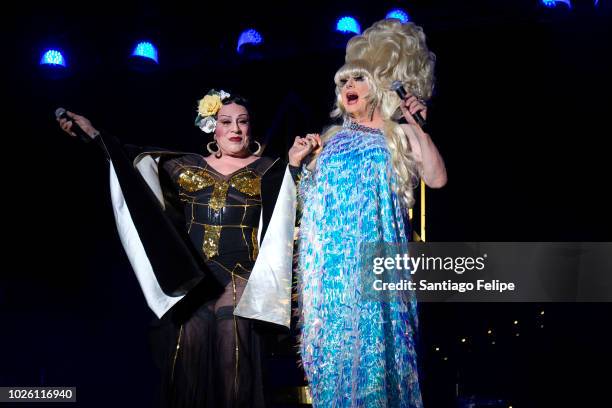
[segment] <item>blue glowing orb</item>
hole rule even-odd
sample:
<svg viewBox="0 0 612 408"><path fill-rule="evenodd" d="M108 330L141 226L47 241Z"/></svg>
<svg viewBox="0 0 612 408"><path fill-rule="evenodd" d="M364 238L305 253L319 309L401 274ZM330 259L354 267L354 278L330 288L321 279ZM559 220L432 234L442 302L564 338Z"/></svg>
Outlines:
<svg viewBox="0 0 612 408"><path fill-rule="evenodd" d="M66 61L62 53L57 50L51 49L44 52L40 60L40 65L46 65L62 67L66 67Z"/></svg>
<svg viewBox="0 0 612 408"><path fill-rule="evenodd" d="M355 18L347 16L339 18L336 25L336 30L343 33L350 33L359 34L361 33L361 29L359 24Z"/></svg>
<svg viewBox="0 0 612 408"><path fill-rule="evenodd" d="M158 64L158 52L155 46L150 42L146 41L144 42L139 42L134 49L132 55L135 56L149 59Z"/></svg>
<svg viewBox="0 0 612 408"><path fill-rule="evenodd" d="M400 9L394 9L387 13L386 18L390 19L391 18L400 20L403 24L407 23L410 19L408 15L404 10Z"/></svg>
<svg viewBox="0 0 612 408"><path fill-rule="evenodd" d="M240 34L237 45L237 52L241 52L242 46L246 44L253 44L255 45L263 43L263 36L259 32L254 29L247 29Z"/></svg>

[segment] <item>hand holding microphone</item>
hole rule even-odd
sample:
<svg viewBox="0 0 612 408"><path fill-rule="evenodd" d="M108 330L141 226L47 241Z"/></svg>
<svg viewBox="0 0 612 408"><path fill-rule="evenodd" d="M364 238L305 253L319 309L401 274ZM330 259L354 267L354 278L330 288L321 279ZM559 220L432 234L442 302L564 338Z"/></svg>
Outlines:
<svg viewBox="0 0 612 408"><path fill-rule="evenodd" d="M60 124L62 130L74 137L78 137L85 142L89 142L96 137L99 133L92 125L90 121L86 118L68 111L66 109L59 107L55 112L56 119Z"/></svg>
<svg viewBox="0 0 612 408"><path fill-rule="evenodd" d="M407 121L412 124L418 124L422 129L426 124L426 105L414 95L409 95L399 80L395 80L391 85L391 89L396 92L402 101L400 107L402 110Z"/></svg>

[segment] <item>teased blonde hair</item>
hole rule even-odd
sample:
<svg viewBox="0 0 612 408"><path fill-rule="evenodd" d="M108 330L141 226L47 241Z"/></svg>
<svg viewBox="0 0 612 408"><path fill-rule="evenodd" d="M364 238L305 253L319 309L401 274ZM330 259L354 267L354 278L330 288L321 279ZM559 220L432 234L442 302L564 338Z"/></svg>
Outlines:
<svg viewBox="0 0 612 408"><path fill-rule="evenodd" d="M366 100L371 109L379 108L384 122L383 130L391 156L392 165L396 175L396 182L394 188L404 204L408 209L414 205L413 191L418 182L420 170L412 153L408 139L397 121L401 116L400 99L390 88L392 81L399 80L412 93L423 99L431 98L434 78L433 72L436 57L428 49L425 42L425 36L421 28L412 23L402 24L399 20L387 19L376 23L362 34L354 37L348 42L345 60L346 64L337 71L334 78L336 85L336 104L330 115L333 119L342 117L346 121L350 119L342 103L341 94L342 80L350 77L363 76L370 87ZM325 131L322 137L324 142L340 130L341 126L333 126Z"/></svg>
<svg viewBox="0 0 612 408"><path fill-rule="evenodd" d="M425 35L422 28L411 22L403 24L398 19L385 19L377 22L365 30L363 34L352 37L347 44L345 59L347 63L353 60L366 60L372 68L372 75L384 89L390 89L391 83L396 80L401 81L408 91L420 98L426 100L431 98L434 80L435 55L427 48Z"/></svg>

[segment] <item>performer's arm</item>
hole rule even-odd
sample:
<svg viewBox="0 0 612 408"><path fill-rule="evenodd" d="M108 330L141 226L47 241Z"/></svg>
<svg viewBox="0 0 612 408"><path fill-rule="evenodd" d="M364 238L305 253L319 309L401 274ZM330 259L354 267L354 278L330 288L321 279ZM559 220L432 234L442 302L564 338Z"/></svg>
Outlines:
<svg viewBox="0 0 612 408"><path fill-rule="evenodd" d="M109 144L113 146L120 146L121 150L123 147L118 140L109 134L104 134L94 127L90 121L90 120L83 116L68 111L67 114L71 119L70 120L63 118L58 120L61 128L72 137L77 137L76 133L71 130L74 125L78 125L92 141L96 142L97 144L102 150L109 161L111 160L112 154L110 150L114 150L113 148L109 149Z"/></svg>
<svg viewBox="0 0 612 408"><path fill-rule="evenodd" d="M419 164L422 178L427 186L434 188L441 188L447 183L447 173L443 159L431 138L416 122L411 115L419 111L425 120L426 119L427 109L415 96L409 96L400 107L403 112L408 124L402 124L401 126L410 143L411 149L415 158Z"/></svg>
<svg viewBox="0 0 612 408"><path fill-rule="evenodd" d="M101 133L95 128L94 128L89 120L83 116L74 113L69 111L66 113L70 119L70 120L63 118L58 120L60 126L65 132L74 137L78 137L76 133L72 131L73 124L78 125L91 139L95 139Z"/></svg>

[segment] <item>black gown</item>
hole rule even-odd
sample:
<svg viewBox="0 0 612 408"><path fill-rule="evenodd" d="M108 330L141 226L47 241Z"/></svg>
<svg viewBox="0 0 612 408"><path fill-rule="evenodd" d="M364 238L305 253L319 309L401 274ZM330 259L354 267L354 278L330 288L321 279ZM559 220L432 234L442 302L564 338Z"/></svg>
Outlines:
<svg viewBox="0 0 612 408"><path fill-rule="evenodd" d="M152 324L150 340L155 360L161 371L161 406L174 408L209 407L265 407L262 361L262 337L270 329L262 323L232 315L239 301L258 253L258 241L263 239L276 202L286 164L281 161L263 157L227 176L217 173L200 155L122 146L117 139L107 134L95 138L112 164L139 235L160 287L168 296L185 296ZM139 155L152 154L159 158L158 175L163 194L164 206L160 205L140 173L134 169Z"/></svg>
<svg viewBox="0 0 612 408"><path fill-rule="evenodd" d="M260 158L251 164L227 176L220 174L207 164L203 157L196 155L187 155L164 162L163 169L167 172L183 206L186 230L192 242L223 289L216 298L202 302L197 300L183 303L173 311L172 317L162 319L153 334L163 373L162 399L169 407L261 407L265 405L262 372L262 327L252 320L234 316L233 311L241 296L258 253L258 232L261 210L261 178L274 163L270 158Z"/></svg>

